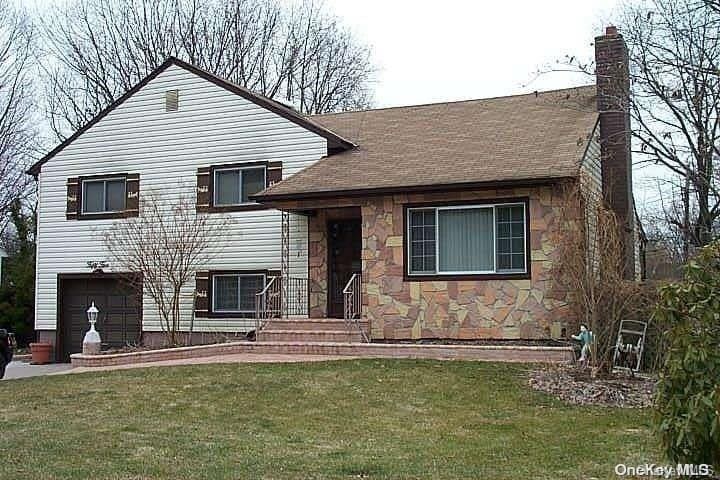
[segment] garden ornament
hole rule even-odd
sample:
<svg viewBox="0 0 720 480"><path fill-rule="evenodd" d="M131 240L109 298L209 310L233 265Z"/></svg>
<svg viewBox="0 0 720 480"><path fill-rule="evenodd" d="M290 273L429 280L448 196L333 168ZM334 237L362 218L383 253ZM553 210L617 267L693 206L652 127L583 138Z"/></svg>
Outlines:
<svg viewBox="0 0 720 480"><path fill-rule="evenodd" d="M581 324L579 334L570 336L575 340L582 342L581 355L579 360L581 363L585 363L589 360L590 350L590 346L593 341L593 333L589 330L585 324Z"/></svg>

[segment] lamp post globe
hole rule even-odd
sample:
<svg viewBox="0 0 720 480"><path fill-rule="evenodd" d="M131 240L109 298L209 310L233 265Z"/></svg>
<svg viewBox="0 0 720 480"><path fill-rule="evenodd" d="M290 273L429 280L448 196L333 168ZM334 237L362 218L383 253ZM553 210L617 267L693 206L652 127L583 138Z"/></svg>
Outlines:
<svg viewBox="0 0 720 480"><path fill-rule="evenodd" d="M87 312L87 317L90 324L90 328L86 333L83 342L83 349L82 353L90 355L100 354L101 340L99 333L95 330L95 324L97 321L99 311L93 301Z"/></svg>
<svg viewBox="0 0 720 480"><path fill-rule="evenodd" d="M94 325L97 320L98 313L99 311L95 305L93 300L91 305L86 312L88 320L94 329Z"/></svg>

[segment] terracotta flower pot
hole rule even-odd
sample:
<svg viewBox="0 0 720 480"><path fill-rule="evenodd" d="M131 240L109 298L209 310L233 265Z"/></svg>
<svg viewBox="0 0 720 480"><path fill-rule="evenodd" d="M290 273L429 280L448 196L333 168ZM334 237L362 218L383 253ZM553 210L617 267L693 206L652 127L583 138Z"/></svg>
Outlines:
<svg viewBox="0 0 720 480"><path fill-rule="evenodd" d="M52 344L48 343L30 343L31 357L31 364L43 364L50 363L50 356L52 348Z"/></svg>

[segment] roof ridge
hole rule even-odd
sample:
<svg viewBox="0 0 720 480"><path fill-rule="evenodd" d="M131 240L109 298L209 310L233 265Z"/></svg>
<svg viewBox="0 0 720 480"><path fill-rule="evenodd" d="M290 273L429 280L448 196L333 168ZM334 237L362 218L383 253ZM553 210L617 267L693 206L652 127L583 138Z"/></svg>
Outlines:
<svg viewBox="0 0 720 480"><path fill-rule="evenodd" d="M447 105L484 101L496 100L513 98L525 96L540 95L551 93L595 87L595 84L586 84L577 86L558 89L547 90L530 92L526 93L479 98L439 102L432 102L416 104L396 106L343 111L339 112L331 112L319 114L307 115L305 117L312 118L327 117L327 116L348 114L370 112L399 109Z"/></svg>

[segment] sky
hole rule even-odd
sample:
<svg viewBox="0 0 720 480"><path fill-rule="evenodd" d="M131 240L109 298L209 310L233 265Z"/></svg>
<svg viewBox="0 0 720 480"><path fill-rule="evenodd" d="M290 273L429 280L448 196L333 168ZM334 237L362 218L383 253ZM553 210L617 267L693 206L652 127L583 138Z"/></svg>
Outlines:
<svg viewBox="0 0 720 480"><path fill-rule="evenodd" d="M534 73L568 54L583 59L592 59L594 37L602 33L618 4L617 0L473 1L447 0L325 0L326 4L357 37L372 48L373 59L378 68L375 83L375 106L380 107L395 106L498 96L592 83L592 79L582 75L553 73L536 79Z"/></svg>

